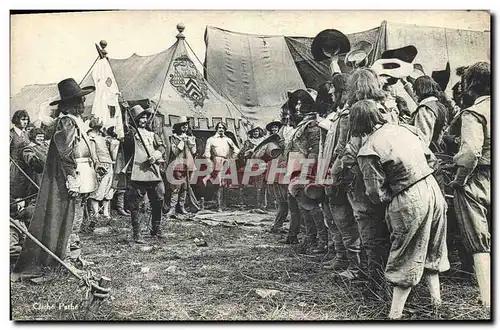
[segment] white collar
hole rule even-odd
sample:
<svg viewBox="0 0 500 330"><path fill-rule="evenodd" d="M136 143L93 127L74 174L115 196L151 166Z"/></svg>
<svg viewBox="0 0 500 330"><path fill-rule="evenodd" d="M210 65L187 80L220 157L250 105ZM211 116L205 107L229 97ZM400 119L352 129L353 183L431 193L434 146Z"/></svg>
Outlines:
<svg viewBox="0 0 500 330"><path fill-rule="evenodd" d="M18 136L22 136L23 132L26 132L20 129L16 126L13 127L13 128L15 132L16 132Z"/></svg>
<svg viewBox="0 0 500 330"><path fill-rule="evenodd" d="M438 101L437 97L433 96L429 96L431 97L428 97L419 102L419 105L425 104L430 102L433 101Z"/></svg>
<svg viewBox="0 0 500 330"><path fill-rule="evenodd" d="M474 104L477 104L491 97L489 96L491 95L484 95L479 97L475 100Z"/></svg>

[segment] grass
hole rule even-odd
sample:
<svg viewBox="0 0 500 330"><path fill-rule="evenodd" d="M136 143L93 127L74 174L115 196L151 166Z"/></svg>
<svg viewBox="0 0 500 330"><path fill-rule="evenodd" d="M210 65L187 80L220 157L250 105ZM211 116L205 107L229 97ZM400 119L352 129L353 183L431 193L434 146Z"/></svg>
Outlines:
<svg viewBox="0 0 500 330"><path fill-rule="evenodd" d="M111 278L112 296L86 314L85 288L79 288L78 281L63 270L53 271L53 281L38 285L27 282L11 283L11 311L13 320L244 320L383 320L388 313L390 302L365 299L361 293L363 284L342 282L329 271L323 269L318 257L298 255L292 248L278 243L279 237L262 231L264 227L238 226L234 227L208 226L196 221L164 219L162 225L167 237L164 241L147 237L148 245L154 247L148 252L141 251L141 246L130 243L131 233L117 230L121 228L130 228L130 219L118 216L112 233L104 236L81 234L85 259L97 263L91 268L96 272ZM483 310L478 302L478 292L476 283L451 276L441 276L443 305L438 316L431 315L427 290L423 284L412 290L405 311L405 319L488 320L490 315ZM262 298L254 292L258 288L280 290L274 297ZM197 247L193 242L193 238L202 238L208 243L208 247ZM35 304L55 304L55 308L42 310L34 308ZM59 308L59 304L63 306L78 306L74 310ZM149 272L140 272L143 267L149 267Z"/></svg>

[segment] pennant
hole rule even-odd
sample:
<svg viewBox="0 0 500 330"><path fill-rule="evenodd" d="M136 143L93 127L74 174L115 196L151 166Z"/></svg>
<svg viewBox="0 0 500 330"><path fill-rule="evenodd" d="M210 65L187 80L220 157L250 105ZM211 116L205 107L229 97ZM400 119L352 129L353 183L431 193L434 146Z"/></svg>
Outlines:
<svg viewBox="0 0 500 330"><path fill-rule="evenodd" d="M122 114L118 100L119 92L114 75L107 59L103 58L98 60L95 65L92 72L92 77L96 88L91 113L92 115L101 119L104 123L104 129L115 125L115 132L119 139L124 137L123 119Z"/></svg>

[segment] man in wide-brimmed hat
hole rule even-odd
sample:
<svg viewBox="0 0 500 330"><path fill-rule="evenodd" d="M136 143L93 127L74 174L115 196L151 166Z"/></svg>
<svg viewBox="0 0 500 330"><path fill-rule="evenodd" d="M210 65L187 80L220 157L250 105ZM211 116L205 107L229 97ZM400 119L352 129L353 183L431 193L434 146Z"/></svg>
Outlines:
<svg viewBox="0 0 500 330"><path fill-rule="evenodd" d="M125 136L124 147L125 156L128 166L131 170L130 195L130 209L133 234L133 240L139 244L145 244L141 234L141 226L139 218L139 205L147 193L151 207L152 213L152 225L150 233L151 237L164 238L160 227L161 223L162 208L165 190L160 171L159 164L165 161L162 157L165 148L162 141L158 135L146 129L151 112L143 109L141 105L136 105L129 110L131 125Z"/></svg>
<svg viewBox="0 0 500 330"><path fill-rule="evenodd" d="M289 102L290 106L293 110L291 118L296 124L295 130L290 142L285 149L285 154L288 154L288 166L287 173L290 174L290 183L288 188L290 196L289 203L292 219L290 223L290 227L288 239L288 243L292 243L297 241L297 236L300 226L297 225L300 220L300 214L303 218L306 226L306 236L301 246L301 250L306 251L309 249L315 250L318 246L327 246L328 242L328 233L325 225L322 211L320 205L320 199L315 196L306 194L306 187L311 184L314 184L318 159L320 139L320 129L318 125L317 116L315 109L315 99L306 90L297 90L289 94ZM308 184L301 183L301 171L307 171L307 178ZM303 165L306 160L310 162L307 168Z"/></svg>
<svg viewBox="0 0 500 330"><path fill-rule="evenodd" d="M59 82L58 87L60 98L50 103L58 106L58 110L62 113L55 124L55 132L52 137L47 156L47 160L32 221L29 230L38 240L62 259L66 259L75 266L78 260L83 267L87 263L81 259L81 247L79 234L83 219L83 206L89 193L93 192L97 188L96 171L102 174L102 169L96 157L92 152L84 123L81 117L84 110L85 95L94 91L95 87L87 87L81 88L74 79L69 78ZM27 240L16 265L15 272L29 273L39 271L44 266L54 265L55 260L31 240Z"/></svg>
<svg viewBox="0 0 500 330"><path fill-rule="evenodd" d="M196 153L196 139L192 134L189 125L189 119L185 116L181 116L178 122L173 125L173 133L170 139L172 160L175 164L171 164L174 178L178 180L183 180L182 184L171 184L172 189L170 201L170 208L167 214L167 218L176 214L176 210L178 206L180 214L187 214L185 206L190 175L195 168L194 161L194 157Z"/></svg>

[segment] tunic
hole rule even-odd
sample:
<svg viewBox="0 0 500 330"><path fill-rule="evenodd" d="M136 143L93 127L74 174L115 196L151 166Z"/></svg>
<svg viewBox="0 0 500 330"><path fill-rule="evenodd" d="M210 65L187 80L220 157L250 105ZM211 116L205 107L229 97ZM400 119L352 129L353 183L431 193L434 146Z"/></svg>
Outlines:
<svg viewBox="0 0 500 330"><path fill-rule="evenodd" d="M446 203L433 174L434 159L432 153L418 136L418 132L413 126L384 124L370 135L358 153L358 161L366 188L366 193L373 203L382 204L387 204L386 215L386 220L391 236L391 247L385 273L386 279L393 284L404 287L412 287L419 283L425 269L442 272L449 269L446 242Z"/></svg>
<svg viewBox="0 0 500 330"><path fill-rule="evenodd" d="M10 131L10 156L24 172L30 171L22 159L22 150L30 143L27 132L14 127ZM31 184L24 174L21 171L14 163L10 162L10 196L15 199L24 197L28 195L28 189Z"/></svg>
<svg viewBox="0 0 500 330"><path fill-rule="evenodd" d="M440 103L436 97L428 97L420 102L409 123L418 128L423 132L424 140L433 152L442 152L442 145L443 143L442 138L445 126L448 121L446 108Z"/></svg>
<svg viewBox="0 0 500 330"><path fill-rule="evenodd" d="M94 131L91 131L88 133L91 144L91 148L93 148L100 166L104 167L107 171L106 174L101 177L98 177L98 188L93 192L88 197L99 201L106 200L111 200L114 194L114 190L112 187L114 175L114 170L113 166L114 162L112 158L111 149L111 139L107 139Z"/></svg>
<svg viewBox="0 0 500 330"><path fill-rule="evenodd" d="M461 112L461 143L459 152L454 156L454 162L458 167L455 181L463 187L457 187L454 192L454 204L460 230L464 239L465 246L470 253L491 252L491 236L490 232L491 214L491 171L490 167L491 157L491 100L490 96L482 96L477 99L472 107Z"/></svg>

